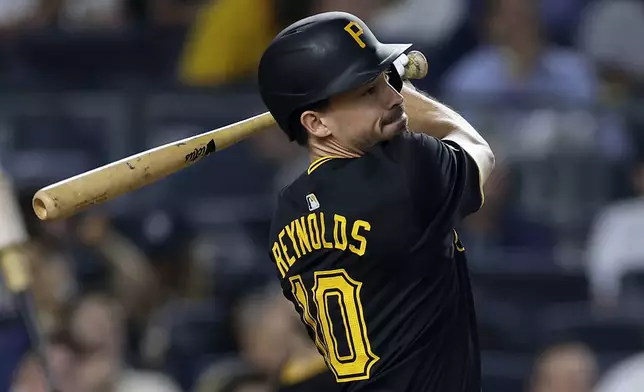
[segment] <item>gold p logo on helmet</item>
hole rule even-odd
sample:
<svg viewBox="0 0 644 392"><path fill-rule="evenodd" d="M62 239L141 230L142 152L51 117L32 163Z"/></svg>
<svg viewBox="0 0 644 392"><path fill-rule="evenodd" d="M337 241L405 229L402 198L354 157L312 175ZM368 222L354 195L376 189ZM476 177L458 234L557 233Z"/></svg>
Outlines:
<svg viewBox="0 0 644 392"><path fill-rule="evenodd" d="M344 29L344 30L348 32L358 44L361 48L365 48L366 44L364 43L360 37L364 33L363 28L353 21L352 21L346 25Z"/></svg>

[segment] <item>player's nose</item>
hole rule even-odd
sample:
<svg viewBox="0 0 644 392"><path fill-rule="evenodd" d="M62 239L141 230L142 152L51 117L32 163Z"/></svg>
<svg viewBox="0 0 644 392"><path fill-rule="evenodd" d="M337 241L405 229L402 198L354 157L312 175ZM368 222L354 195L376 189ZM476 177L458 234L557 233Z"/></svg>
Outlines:
<svg viewBox="0 0 644 392"><path fill-rule="evenodd" d="M387 90L387 100L386 105L388 109L391 109L402 104L403 102L403 97L401 93L395 88L389 84L389 88Z"/></svg>

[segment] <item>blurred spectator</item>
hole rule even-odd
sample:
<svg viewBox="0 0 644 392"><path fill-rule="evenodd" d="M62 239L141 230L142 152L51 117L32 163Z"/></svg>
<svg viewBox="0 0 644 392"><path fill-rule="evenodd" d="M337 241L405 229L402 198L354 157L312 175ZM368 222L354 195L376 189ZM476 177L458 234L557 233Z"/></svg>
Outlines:
<svg viewBox="0 0 644 392"><path fill-rule="evenodd" d="M591 64L581 55L571 50L557 47L546 41L541 28L535 2L531 0L487 0L487 5L485 26L488 43L459 61L444 81L443 92L450 101L462 104L482 102L511 104L524 103L570 104L574 105L594 103L596 95L596 78Z"/></svg>
<svg viewBox="0 0 644 392"><path fill-rule="evenodd" d="M595 356L590 349L581 344L573 343L563 343L548 348L538 357L530 382L530 392L591 392L597 378L598 366Z"/></svg>
<svg viewBox="0 0 644 392"><path fill-rule="evenodd" d="M609 137L609 130L614 134L602 143L614 141L624 129L633 128L644 123L640 108L644 93L644 22L644 2L637 0L619 0L611 1L599 0L590 3L583 13L576 43L583 52L596 63L601 82L600 97L602 105L608 110L604 119L605 134ZM643 144L642 133L635 129L625 140Z"/></svg>
<svg viewBox="0 0 644 392"><path fill-rule="evenodd" d="M50 24L55 18L56 9L60 0L22 0L18 1L12 0L0 0L0 39L6 36L26 29L44 26Z"/></svg>
<svg viewBox="0 0 644 392"><path fill-rule="evenodd" d="M95 29L118 28L123 26L126 21L126 15L125 0L58 0L60 5L59 20L61 27L68 29L79 29L90 28Z"/></svg>
<svg viewBox="0 0 644 392"><path fill-rule="evenodd" d="M108 28L121 27L126 20L125 0L22 0L18 1L10 0L0 0L0 30L12 30L37 27L47 27L55 25L70 29L85 28Z"/></svg>
<svg viewBox="0 0 644 392"><path fill-rule="evenodd" d="M530 256L530 260L537 260L541 263L551 261L556 243L555 232L542 220L534 219L527 216L525 212L517 209L516 205L507 202L511 192L513 177L509 166L501 159L497 159L496 167L484 187L484 203L480 210L466 219L459 233L472 260L472 265L482 265L499 260L504 260L506 255L521 256Z"/></svg>
<svg viewBox="0 0 644 392"><path fill-rule="evenodd" d="M282 0L209 0L204 3L197 16L189 33L179 65L179 77L182 83L189 86L212 86L254 79L258 63L262 53L277 33L293 22L311 14L329 11L346 11L368 20L385 0L334 0L306 1L293 7L293 3ZM239 20L239 15L243 15L243 21Z"/></svg>
<svg viewBox="0 0 644 392"><path fill-rule="evenodd" d="M309 15L325 12L337 11L350 13L355 15L363 20L369 25L371 21L378 13L382 6L391 3L399 2L401 0L355 0L351 1L339 0L319 0L315 1L311 1L312 5Z"/></svg>
<svg viewBox="0 0 644 392"><path fill-rule="evenodd" d="M279 287L270 286L255 291L240 298L232 309L231 320L238 348L235 356L225 359L216 361L202 371L193 389L194 392L227 391L248 391L259 392L270 391L268 382L273 383L277 380L290 351L291 338L294 322L290 305L283 296Z"/></svg>
<svg viewBox="0 0 644 392"><path fill-rule="evenodd" d="M31 249L31 260L33 282L32 287L40 324L46 331L54 329L60 321L64 307L77 293L78 286L74 272L73 261L69 256L59 249L49 249L40 247L35 243Z"/></svg>
<svg viewBox="0 0 644 392"><path fill-rule="evenodd" d="M106 288L110 289L126 312L126 316L134 320L145 320L158 300L158 283L156 275L148 259L139 247L115 228L111 218L101 213L96 212L83 215L76 226L76 235L79 239L81 244L93 250L105 264L107 275L101 278L107 281Z"/></svg>
<svg viewBox="0 0 644 392"><path fill-rule="evenodd" d="M73 338L69 331L62 330L58 330L50 336L48 344L47 355L55 385L60 390L66 392L85 392L79 388L77 369L78 364L83 354L82 348ZM11 392L45 392L45 385L44 373L42 369L40 359L33 353L29 353L25 358L16 374Z"/></svg>
<svg viewBox="0 0 644 392"><path fill-rule="evenodd" d="M279 287L271 285L242 299L236 310L234 319L240 348L240 359L247 365L258 371L278 385L280 392L296 391L331 392L339 389L334 377L327 367L322 356L318 351L315 345L309 337L291 303L285 299Z"/></svg>
<svg viewBox="0 0 644 392"><path fill-rule="evenodd" d="M187 38L179 66L179 80L189 86L214 86L254 76L261 54L277 32L271 0L207 0L199 11Z"/></svg>
<svg viewBox="0 0 644 392"><path fill-rule="evenodd" d="M171 380L161 374L137 370L129 367L124 358L125 338L125 325L122 311L114 301L101 294L83 297L72 309L70 315L70 325L72 334L86 353L78 369L79 384L83 391L95 391L114 390L118 392L139 392L146 391L171 392L180 391L179 387Z"/></svg>
<svg viewBox="0 0 644 392"><path fill-rule="evenodd" d="M644 390L644 354L638 354L619 362L607 370L602 376L593 392L639 392Z"/></svg>
<svg viewBox="0 0 644 392"><path fill-rule="evenodd" d="M307 331L301 322L297 313L293 311L291 303L288 301L284 311L289 313L292 320L292 330L288 335L290 350L289 355L281 370L281 374L279 380L279 392L328 392L339 391L342 385L337 383L333 374L328 368L323 357L313 342L308 335ZM289 317L286 313L284 316Z"/></svg>
<svg viewBox="0 0 644 392"><path fill-rule="evenodd" d="M640 156L632 170L632 182L635 193L634 197L619 201L611 204L598 213L590 233L586 251L587 271L589 277L593 299L596 304L603 308L611 308L617 306L620 297L621 279L624 273L633 270L644 270L644 242L637 240L638 233L644 233L644 156Z"/></svg>
<svg viewBox="0 0 644 392"><path fill-rule="evenodd" d="M272 285L240 300L233 314L233 322L239 347L239 353L242 360L269 377L276 377L290 354L290 334L293 328L292 307L289 307L279 288Z"/></svg>
<svg viewBox="0 0 644 392"><path fill-rule="evenodd" d="M164 209L155 209L138 216L128 216L120 218L114 222L115 229L123 235L122 241L126 238L129 245L139 263L138 273L131 272L136 277L147 279L148 283L141 286L142 292L149 301L144 301L149 310L157 304L177 297L202 298L211 292L210 281L211 276L206 272L204 267L197 265L193 257L196 233L191 224L170 208ZM156 288L156 293L149 292Z"/></svg>
<svg viewBox="0 0 644 392"><path fill-rule="evenodd" d="M289 143L287 138L283 131L276 127L274 127L251 137L248 141L251 143L255 153L269 163L275 166L275 176L273 182L272 193L276 195L282 188L289 184L299 176L304 173L310 163L308 152L295 143Z"/></svg>
<svg viewBox="0 0 644 392"><path fill-rule="evenodd" d="M448 39L464 21L468 10L466 0L435 0L431 1L421 0L394 0L377 12L370 24L373 31L380 37L399 40L405 39L417 45L438 45Z"/></svg>
<svg viewBox="0 0 644 392"><path fill-rule="evenodd" d="M26 0L18 2L13 0L2 0L0 3L0 25L3 30L6 30L18 27L34 19L38 12L40 4L40 0Z"/></svg>
<svg viewBox="0 0 644 392"><path fill-rule="evenodd" d="M207 368L199 377L195 386L192 391L195 392L271 392L268 377L260 372L254 370L247 364L239 360L233 359L227 359L215 363Z"/></svg>
<svg viewBox="0 0 644 392"><path fill-rule="evenodd" d="M568 0L564 1L558 0L538 0L541 18L544 23L544 30L548 37L556 42L566 45L571 45L574 40L575 34L585 7L594 0Z"/></svg>
<svg viewBox="0 0 644 392"><path fill-rule="evenodd" d="M149 14L150 18L156 25L165 26L187 26L193 21L203 3L209 0L156 0L152 1L138 0L129 0L130 4L137 3L145 3L137 7L144 7Z"/></svg>
<svg viewBox="0 0 644 392"><path fill-rule="evenodd" d="M585 10L578 34L578 45L591 58L597 63L605 84L604 92L605 100L622 102L636 91L636 87L644 82L644 17L644 2L637 0L598 0L590 4Z"/></svg>

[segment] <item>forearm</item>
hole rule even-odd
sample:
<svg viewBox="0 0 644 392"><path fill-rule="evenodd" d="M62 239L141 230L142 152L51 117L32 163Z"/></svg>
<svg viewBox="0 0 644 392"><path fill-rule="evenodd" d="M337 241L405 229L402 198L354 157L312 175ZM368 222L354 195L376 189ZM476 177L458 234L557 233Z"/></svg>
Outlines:
<svg viewBox="0 0 644 392"><path fill-rule="evenodd" d="M424 133L442 139L455 133L465 133L472 134L473 139L478 139L485 144L485 141L464 118L454 111L436 100L418 91L410 83L405 83L402 90L405 108L409 118L409 126L412 131Z"/></svg>
<svg viewBox="0 0 644 392"><path fill-rule="evenodd" d="M409 83L405 83L402 90L406 112L409 118L409 126L410 130L427 134L440 139L451 140L459 144L476 162L480 171L483 184L494 167L494 156L488 143L463 117L445 105L429 97L418 91Z"/></svg>

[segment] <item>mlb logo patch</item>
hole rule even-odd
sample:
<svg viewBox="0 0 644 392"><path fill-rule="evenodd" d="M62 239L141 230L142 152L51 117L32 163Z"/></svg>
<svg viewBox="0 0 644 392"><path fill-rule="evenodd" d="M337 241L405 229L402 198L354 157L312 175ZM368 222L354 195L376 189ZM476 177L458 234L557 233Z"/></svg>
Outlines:
<svg viewBox="0 0 644 392"><path fill-rule="evenodd" d="M309 211L313 211L319 208L320 206L320 204L317 198L314 194L311 193L306 196L306 200L308 205Z"/></svg>

